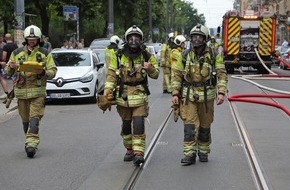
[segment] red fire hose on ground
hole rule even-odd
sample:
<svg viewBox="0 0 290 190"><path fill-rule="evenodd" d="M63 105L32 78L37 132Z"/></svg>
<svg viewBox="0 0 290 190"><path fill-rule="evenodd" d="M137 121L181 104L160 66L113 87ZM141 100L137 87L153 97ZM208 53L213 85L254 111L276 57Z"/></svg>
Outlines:
<svg viewBox="0 0 290 190"><path fill-rule="evenodd" d="M244 102L254 103L266 105L275 107L280 109L284 111L289 117L290 115L290 109L289 109L283 105L273 102L265 101L261 100L249 99L249 97L269 98L289 98L290 100L290 93L289 95L273 94L240 94L236 95L233 95L229 97L228 98L229 101L233 101Z"/></svg>
<svg viewBox="0 0 290 190"><path fill-rule="evenodd" d="M281 57L274 57L274 59L281 62L288 68L290 68L290 64L285 60L280 58Z"/></svg>
<svg viewBox="0 0 290 190"><path fill-rule="evenodd" d="M282 94L240 94L229 96L228 99L230 101L246 102L260 104L271 106L278 108L282 110L289 116L290 116L290 109L283 105L273 102L266 101L254 99L250 99L251 97L262 98L289 98L290 100L290 92L283 91L271 89L258 84L254 82L249 80L251 77L256 79L261 77L266 78L288 78L286 79L290 78L290 75L283 75L279 74L279 75L269 70L270 74L257 75L249 76L250 75L244 76L231 76L234 78L241 79L251 83L261 88L266 89L270 91L274 91ZM279 58L275 58L275 59L280 61L288 67L290 68L290 64L284 60ZM264 62L260 57L256 49L255 50L257 55L259 59L265 68L268 69L264 63Z"/></svg>

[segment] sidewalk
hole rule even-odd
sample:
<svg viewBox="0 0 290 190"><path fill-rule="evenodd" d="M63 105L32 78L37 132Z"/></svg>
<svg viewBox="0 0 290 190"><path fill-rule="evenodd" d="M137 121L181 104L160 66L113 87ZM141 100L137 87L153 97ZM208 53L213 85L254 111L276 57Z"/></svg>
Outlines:
<svg viewBox="0 0 290 190"><path fill-rule="evenodd" d="M0 86L0 116L1 116L14 109L17 107L17 100L14 98L10 105L11 106L7 109L5 105L6 104L1 103L4 101L5 97L6 97L4 92L2 86ZM7 84L9 92L10 91L13 89L13 83L11 79L7 79Z"/></svg>

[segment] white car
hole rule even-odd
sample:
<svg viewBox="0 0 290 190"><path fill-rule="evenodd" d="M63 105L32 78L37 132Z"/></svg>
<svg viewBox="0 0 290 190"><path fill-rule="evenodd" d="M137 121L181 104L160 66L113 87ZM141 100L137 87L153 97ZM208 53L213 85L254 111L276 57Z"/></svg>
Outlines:
<svg viewBox="0 0 290 190"><path fill-rule="evenodd" d="M84 98L88 100L93 103L96 103L97 99L97 94L103 93L106 77L106 70L105 63L101 62L99 58L92 50L88 49L56 49L51 52L56 65L58 70L56 76L52 80L48 80L46 89L47 93L47 99L51 100L60 99L71 99Z"/></svg>
<svg viewBox="0 0 290 190"><path fill-rule="evenodd" d="M158 63L159 64L160 64L161 50L162 44L160 43L148 43L144 44L148 47L149 46L153 46L154 47L156 60Z"/></svg>

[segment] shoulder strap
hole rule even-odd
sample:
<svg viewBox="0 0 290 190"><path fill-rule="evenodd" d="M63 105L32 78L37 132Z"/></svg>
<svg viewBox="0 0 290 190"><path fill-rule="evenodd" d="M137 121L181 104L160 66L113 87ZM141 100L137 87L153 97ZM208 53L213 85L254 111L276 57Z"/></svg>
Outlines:
<svg viewBox="0 0 290 190"><path fill-rule="evenodd" d="M39 51L47 56L49 52L48 51L46 48L40 47L39 47L38 51Z"/></svg>
<svg viewBox="0 0 290 190"><path fill-rule="evenodd" d="M143 57L144 55L145 62L148 62L151 56L152 56L151 53L146 50L142 51L142 53Z"/></svg>
<svg viewBox="0 0 290 190"><path fill-rule="evenodd" d="M212 47L209 47L209 52L211 59L211 63L214 67L215 65L216 55L214 49L213 51Z"/></svg>
<svg viewBox="0 0 290 190"><path fill-rule="evenodd" d="M187 49L183 51L182 56L182 62L185 66L186 63L186 60L188 55L191 50L192 49Z"/></svg>
<svg viewBox="0 0 290 190"><path fill-rule="evenodd" d="M21 47L16 49L13 51L13 54L16 55L23 51L23 48L25 47Z"/></svg>
<svg viewBox="0 0 290 190"><path fill-rule="evenodd" d="M117 60L117 70L119 68L120 64L120 60L123 54L123 49L118 49L115 54L116 54Z"/></svg>

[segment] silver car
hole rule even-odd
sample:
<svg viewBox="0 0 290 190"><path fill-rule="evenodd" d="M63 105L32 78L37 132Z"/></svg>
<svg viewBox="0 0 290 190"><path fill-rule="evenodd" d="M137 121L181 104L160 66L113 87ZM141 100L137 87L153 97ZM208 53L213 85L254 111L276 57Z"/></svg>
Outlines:
<svg viewBox="0 0 290 190"><path fill-rule="evenodd" d="M145 44L148 48L148 46L153 46L155 51L155 56L158 63L159 64L160 64L160 60L161 52L162 44L160 43L147 43Z"/></svg>
<svg viewBox="0 0 290 190"><path fill-rule="evenodd" d="M100 61L99 57L92 50L88 49L57 49L52 51L52 55L58 70L56 76L51 80L47 80L47 99L51 100L60 99L72 99L83 98L93 103L96 103L98 94L103 92L106 78L106 70L105 63Z"/></svg>

